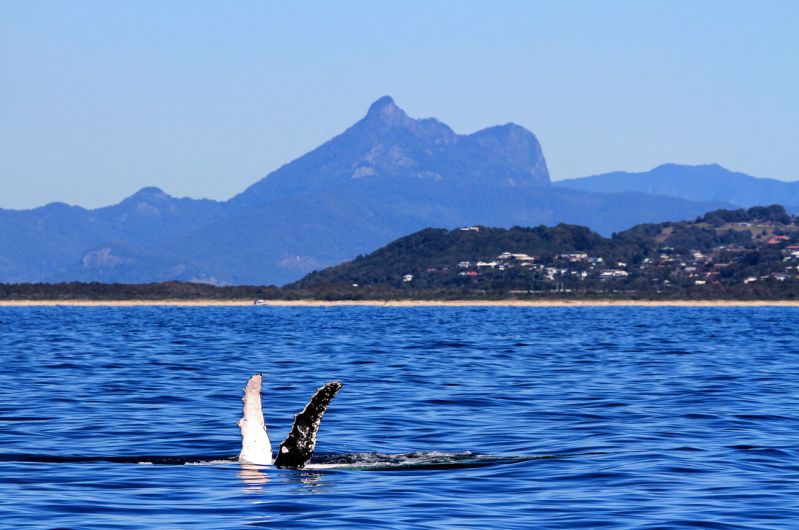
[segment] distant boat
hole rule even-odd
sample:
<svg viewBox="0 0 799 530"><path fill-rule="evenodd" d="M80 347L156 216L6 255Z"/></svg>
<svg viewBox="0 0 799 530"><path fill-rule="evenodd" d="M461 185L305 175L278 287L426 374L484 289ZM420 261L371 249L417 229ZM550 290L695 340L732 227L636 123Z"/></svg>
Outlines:
<svg viewBox="0 0 799 530"><path fill-rule="evenodd" d="M254 301L254 305L267 305L267 301L262 299L257 299Z"/></svg>

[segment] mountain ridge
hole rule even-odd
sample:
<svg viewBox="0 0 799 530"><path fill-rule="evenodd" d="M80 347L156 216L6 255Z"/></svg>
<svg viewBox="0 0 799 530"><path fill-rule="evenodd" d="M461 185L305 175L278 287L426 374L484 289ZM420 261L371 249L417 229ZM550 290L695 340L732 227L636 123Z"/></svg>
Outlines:
<svg viewBox="0 0 799 530"><path fill-rule="evenodd" d="M699 201L720 201L746 208L760 204L782 203L790 211L799 212L799 182L788 182L767 178L757 177L740 172L731 171L717 164L685 165L670 163L664 163L648 171L638 172L618 171L571 179L566 179L553 182L554 186L593 192L618 192L635 191Z"/></svg>
<svg viewBox="0 0 799 530"><path fill-rule="evenodd" d="M91 210L75 206L53 204L30 210L0 210L0 282L93 280L111 282L194 281L224 284L279 284L293 281L307 273L372 250L396 238L429 226L448 228L478 224L505 227L566 222L585 225L607 235L638 223L689 218L729 204L709 201L701 202L636 193L593 193L552 186L542 148L533 133L512 122L461 135L434 118L412 119L389 97L382 97L372 104L364 117L335 137L265 176L227 201L173 197L155 186L145 187L116 204Z"/></svg>

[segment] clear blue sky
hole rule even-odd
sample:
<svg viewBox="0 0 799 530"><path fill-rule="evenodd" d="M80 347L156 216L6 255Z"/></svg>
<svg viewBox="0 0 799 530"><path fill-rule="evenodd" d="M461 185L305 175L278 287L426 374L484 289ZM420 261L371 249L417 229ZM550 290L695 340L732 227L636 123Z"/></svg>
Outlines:
<svg viewBox="0 0 799 530"><path fill-rule="evenodd" d="M0 1L0 208L26 208L57 200L92 207L114 203L145 185L157 185L173 195L226 199L284 163L312 149L361 118L372 100L389 93L412 117L437 117L462 134L513 120L539 136L554 180L614 170L644 170L665 162L716 163L755 175L796 181L799 172L799 1L613 1L359 2L43 1Z"/></svg>

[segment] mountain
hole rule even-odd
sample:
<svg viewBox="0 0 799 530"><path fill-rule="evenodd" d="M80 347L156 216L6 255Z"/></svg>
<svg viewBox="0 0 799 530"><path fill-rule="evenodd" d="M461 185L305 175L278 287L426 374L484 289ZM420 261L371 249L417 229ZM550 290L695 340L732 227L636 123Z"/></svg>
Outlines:
<svg viewBox="0 0 799 530"><path fill-rule="evenodd" d="M333 139L266 176L226 202L171 197L157 188L145 188L114 206L92 210L57 203L26 211L0 210L0 282L63 281L145 282L174 280L229 284L280 284L296 280L305 274L373 250L401 236L429 226L448 228L480 224L503 227L564 223L584 224L605 235L639 223L688 218L728 204L716 202L700 202L635 192L595 193L552 186L540 144L533 134L515 123L491 127L463 136L435 119L412 119L387 96L374 101L364 118Z"/></svg>
<svg viewBox="0 0 799 530"><path fill-rule="evenodd" d="M639 173L613 172L555 182L554 186L591 192L639 192L676 197L696 201L711 201L724 202L746 208L760 204L783 204L790 211L799 212L799 182L786 182L773 179L753 177L744 173L730 171L717 164L691 166L687 165L665 164L648 171Z"/></svg>
<svg viewBox="0 0 799 530"><path fill-rule="evenodd" d="M40 281L127 281L131 282L162 281L178 278L208 281L208 277L203 275L203 267L186 260L179 247L170 249L164 242L178 237L215 218L223 212L223 203L207 200L177 199L156 188L145 188L116 205L92 210L59 203L52 203L40 208L22 211L0 210L0 282Z"/></svg>
<svg viewBox="0 0 799 530"><path fill-rule="evenodd" d="M310 190L323 191L368 187L371 193L393 193L399 188L420 183L436 190L456 191L464 187L486 187L513 188L549 185L549 175L540 145L535 136L524 128L514 124L491 127L470 135L457 135L446 125L433 118L417 120L411 118L395 104L391 97L385 96L373 103L364 118L341 134L311 152L280 168L233 199L237 203L258 204Z"/></svg>

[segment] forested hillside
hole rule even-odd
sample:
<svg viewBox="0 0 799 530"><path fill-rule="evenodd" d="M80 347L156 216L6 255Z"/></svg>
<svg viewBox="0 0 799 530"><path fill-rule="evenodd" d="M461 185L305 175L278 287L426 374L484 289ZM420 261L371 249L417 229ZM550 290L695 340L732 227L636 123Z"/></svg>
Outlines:
<svg viewBox="0 0 799 530"><path fill-rule="evenodd" d="M644 224L606 238L584 227L562 224L552 227L498 229L478 226L454 230L426 229L398 240L368 255L309 275L288 287L356 297L396 291L412 293L451 292L511 295L566 293L579 294L615 293L677 295L689 296L712 294L747 297L766 292L792 297L799 287L799 225L780 205L736 210L716 210L692 221Z"/></svg>

